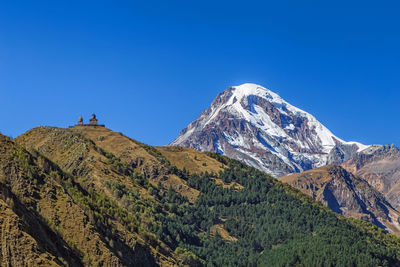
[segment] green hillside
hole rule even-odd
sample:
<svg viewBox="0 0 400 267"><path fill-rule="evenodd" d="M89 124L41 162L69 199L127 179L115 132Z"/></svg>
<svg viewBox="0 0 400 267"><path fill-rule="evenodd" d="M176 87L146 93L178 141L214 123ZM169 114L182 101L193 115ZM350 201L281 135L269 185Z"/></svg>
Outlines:
<svg viewBox="0 0 400 267"><path fill-rule="evenodd" d="M358 220L344 218L332 212L301 192L241 163L216 154L202 153L187 148L156 148L148 146L108 129L99 127L78 127L67 129L48 127L38 127L11 141L2 135L0 142L0 173L2 218L1 225L3 230L6 221L12 218L21 222L20 227L13 229L35 244L36 251L29 242L18 244L18 261L30 262L32 258L43 259L41 265L82 266L177 266L181 265L194 266L400 266L400 240L372 225ZM4 265L16 259L16 254L6 254L12 247L10 242L5 243L2 238L0 262ZM1 233L6 236L15 239L15 234ZM37 232L31 230L38 227L45 230Z"/></svg>

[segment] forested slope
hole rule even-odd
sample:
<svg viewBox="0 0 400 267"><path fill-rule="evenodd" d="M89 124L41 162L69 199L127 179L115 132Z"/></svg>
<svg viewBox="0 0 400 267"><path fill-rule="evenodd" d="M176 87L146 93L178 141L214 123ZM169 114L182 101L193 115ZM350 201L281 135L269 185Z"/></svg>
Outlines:
<svg viewBox="0 0 400 267"><path fill-rule="evenodd" d="M154 148L104 128L81 128L65 129L50 127L38 127L12 141L3 136L0 148L1 168L2 204L6 206L8 216L17 216L25 225L23 230L29 234L29 227L38 225L52 235L32 236L38 246L49 249L31 253L59 265L94 265L141 266L161 265L220 266L294 266L400 266L400 244L398 239L367 223L346 219L332 212L301 192L272 178L264 173L241 163L216 154L202 153L188 149ZM28 221L21 210L28 210L30 215ZM52 242L59 245L50 250ZM1 255L5 255L3 243Z"/></svg>

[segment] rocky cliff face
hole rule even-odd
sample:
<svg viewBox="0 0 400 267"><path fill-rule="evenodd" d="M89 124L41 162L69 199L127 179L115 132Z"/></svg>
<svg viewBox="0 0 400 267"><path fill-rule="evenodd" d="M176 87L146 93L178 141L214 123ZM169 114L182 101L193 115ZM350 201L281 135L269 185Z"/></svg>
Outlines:
<svg viewBox="0 0 400 267"><path fill-rule="evenodd" d="M277 177L314 168L330 163L340 163L367 147L355 142L345 142L332 134L329 130L308 113L292 106L275 93L261 86L254 84L245 84L238 86L230 87L216 97L209 108L202 112L200 116L181 131L180 135L170 145L185 146L202 151L217 152L232 158L237 159Z"/></svg>
<svg viewBox="0 0 400 267"><path fill-rule="evenodd" d="M345 144L342 143L335 145L331 151L329 153L327 159L327 164L340 164L352 158L357 155L357 154L360 150L359 146L355 144Z"/></svg>
<svg viewBox="0 0 400 267"><path fill-rule="evenodd" d="M378 191L382 193L391 204L396 208L400 208L400 150L396 147L387 145L385 146L373 146L366 150L354 156L354 157L342 164L343 168L366 181Z"/></svg>
<svg viewBox="0 0 400 267"><path fill-rule="evenodd" d="M301 173L279 178L279 180L288 183L296 188L318 200L332 210L347 217L358 218L372 223L391 232L398 233L400 232L399 218L400 214L394 209L381 193L377 191L365 181L355 176L339 166L332 165L328 165L323 167L318 168Z"/></svg>

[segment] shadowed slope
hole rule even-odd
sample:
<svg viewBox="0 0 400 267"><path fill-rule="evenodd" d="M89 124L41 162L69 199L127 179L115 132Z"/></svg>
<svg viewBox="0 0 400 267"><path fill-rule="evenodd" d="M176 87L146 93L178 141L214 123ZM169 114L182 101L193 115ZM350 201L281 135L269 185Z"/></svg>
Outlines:
<svg viewBox="0 0 400 267"><path fill-rule="evenodd" d="M350 172L366 181L378 191L382 193L391 204L396 208L400 208L400 151L397 147L385 145L387 146L374 146L369 149L358 154L353 158L342 164L342 167Z"/></svg>

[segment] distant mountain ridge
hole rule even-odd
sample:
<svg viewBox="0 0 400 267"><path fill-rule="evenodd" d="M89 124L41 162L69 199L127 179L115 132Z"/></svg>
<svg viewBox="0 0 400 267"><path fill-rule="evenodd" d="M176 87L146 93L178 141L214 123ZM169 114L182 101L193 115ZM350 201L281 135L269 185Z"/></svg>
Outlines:
<svg viewBox="0 0 400 267"><path fill-rule="evenodd" d="M384 196L375 189L364 180L355 176L341 167L334 165L325 166L279 178L280 181L285 182L307 194L327 206L332 210L347 217L358 218L372 223L390 232L400 234L400 213L386 200Z"/></svg>
<svg viewBox="0 0 400 267"><path fill-rule="evenodd" d="M353 157L357 153L369 147L356 142L346 142L337 137L312 115L288 103L275 93L257 84L246 83L239 86L230 87L216 97L210 106L195 120L182 130L180 134L170 145L190 147L202 151L216 152L241 161L277 177L310 169L332 163L339 164Z"/></svg>
<svg viewBox="0 0 400 267"><path fill-rule="evenodd" d="M400 208L400 150L396 147L392 145L375 145L359 153L341 165L341 166L350 172L366 181L379 192L381 192L396 210Z"/></svg>

